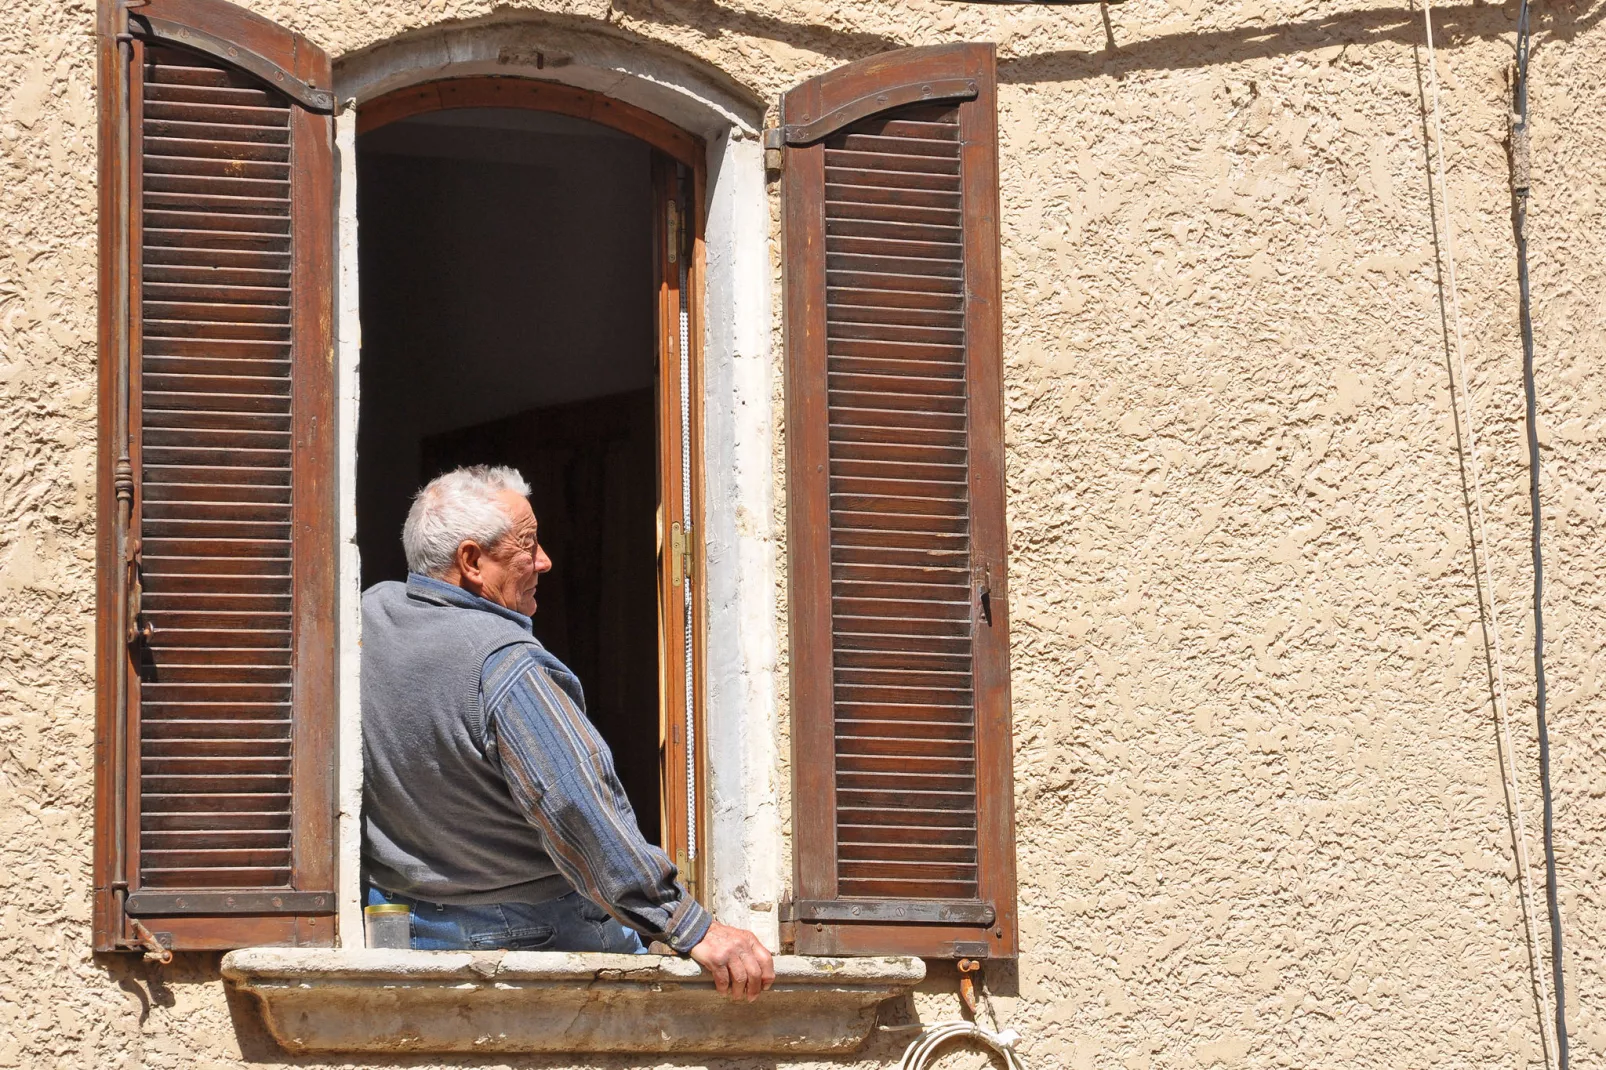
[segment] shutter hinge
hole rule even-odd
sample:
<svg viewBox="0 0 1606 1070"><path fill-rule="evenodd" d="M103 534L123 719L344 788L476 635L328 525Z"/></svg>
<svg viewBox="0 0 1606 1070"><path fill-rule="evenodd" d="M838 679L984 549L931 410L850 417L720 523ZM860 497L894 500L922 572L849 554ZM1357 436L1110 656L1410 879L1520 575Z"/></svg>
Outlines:
<svg viewBox="0 0 1606 1070"><path fill-rule="evenodd" d="M691 538L692 530L690 525L682 526L681 522L674 522L671 526L670 555L671 581L672 587L679 588L684 580L691 580L694 564L694 554Z"/></svg>
<svg viewBox="0 0 1606 1070"><path fill-rule="evenodd" d="M777 904L778 936L782 950L789 953L796 951L797 927L795 908L791 896L786 896Z"/></svg>
<svg viewBox="0 0 1606 1070"><path fill-rule="evenodd" d="M783 152L785 143L783 129L777 126L764 129L763 138L765 165L766 171L770 173L779 173L783 168Z"/></svg>

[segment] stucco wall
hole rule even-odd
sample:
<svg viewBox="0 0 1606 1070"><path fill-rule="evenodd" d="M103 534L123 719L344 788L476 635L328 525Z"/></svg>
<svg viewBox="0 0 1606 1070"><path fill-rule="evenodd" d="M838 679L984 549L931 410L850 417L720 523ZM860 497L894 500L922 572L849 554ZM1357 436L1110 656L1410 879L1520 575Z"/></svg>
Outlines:
<svg viewBox="0 0 1606 1070"><path fill-rule="evenodd" d="M303 32L339 56L439 22L555 13L569 27L607 18L618 32L687 52L764 98L840 62L901 45L985 38L999 42L1017 795L1024 947L1016 994L995 1001L1034 1067L1525 1065L1540 1056L1479 618L1430 213L1420 14L1404 3L1136 0L1108 11L1112 51L1098 7L1030 11L934 0L518 0L253 0L250 6ZM89 955L95 282L94 73L90 0L22 0L0 24L0 1066L196 1067L279 1061L246 1009L228 1004L209 957L160 971ZM1606 710L1602 704L1606 351L1606 32L1602 0L1537 7L1532 247L1542 418L1556 816L1576 1068L1606 1066L1602 882L1606 861ZM1514 269L1503 142L1514 7L1468 1L1438 10L1444 128L1467 359L1472 367L1492 565L1514 718L1532 725L1526 491ZM1539 824L1531 728L1516 735L1530 832ZM956 1001L936 992L920 998L926 1017L951 1017Z"/></svg>

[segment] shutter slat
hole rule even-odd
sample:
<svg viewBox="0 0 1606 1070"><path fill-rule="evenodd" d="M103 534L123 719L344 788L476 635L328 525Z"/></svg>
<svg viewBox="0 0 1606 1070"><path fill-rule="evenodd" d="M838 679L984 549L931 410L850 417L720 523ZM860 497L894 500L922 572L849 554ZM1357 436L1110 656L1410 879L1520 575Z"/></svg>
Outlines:
<svg viewBox="0 0 1606 1070"><path fill-rule="evenodd" d="M218 485L247 484L289 486L291 467L278 463L266 463L254 466L237 464L211 465L196 463L161 464L153 462L148 467L149 482L161 484L214 484ZM263 400L264 408L268 402L283 404L280 399L271 398ZM225 395L219 404L234 404L233 399ZM264 451L272 454L278 460L284 459L279 451ZM197 395L201 399L215 399L217 395Z"/></svg>
<svg viewBox="0 0 1606 1070"><path fill-rule="evenodd" d="M833 496L906 497L929 499L962 499L968 492L968 484L962 479L931 479L897 478L905 474L901 467L884 465L879 467L880 472L897 473L897 476L855 475L832 473L829 486Z"/></svg>
<svg viewBox="0 0 1606 1070"><path fill-rule="evenodd" d="M216 849L263 849L289 845L289 832L287 828L283 830L245 830L218 832L204 829L147 831L142 838L148 849L168 851L181 851L198 847Z"/></svg>
<svg viewBox="0 0 1606 1070"><path fill-rule="evenodd" d="M167 410L161 412L161 421L156 430L211 431L276 431L281 432L289 430L291 423L288 414L254 413L229 413L214 411L193 411Z"/></svg>
<svg viewBox="0 0 1606 1070"><path fill-rule="evenodd" d="M825 176L828 186L840 189L845 188L881 187L911 190L925 190L952 192L953 184L951 176L926 172L912 172L890 171L874 168L834 165L828 162L826 167Z"/></svg>
<svg viewBox="0 0 1606 1070"><path fill-rule="evenodd" d="M250 177L227 173L227 169L212 169L221 173L209 174L188 165L183 170L170 173L147 172L144 191L145 203L163 205L182 204L197 208L205 205L241 202L253 206L244 210L259 211L268 214L281 214L288 209L281 199L287 193L290 184L287 178L274 175Z"/></svg>
<svg viewBox="0 0 1606 1070"><path fill-rule="evenodd" d="M835 720L836 737L843 752L903 753L941 755L967 754L973 752L973 727L969 719L945 720L889 720L884 718L847 716L855 710L845 709L844 714Z"/></svg>
<svg viewBox="0 0 1606 1070"><path fill-rule="evenodd" d="M215 109L204 117L191 114L180 116L172 115L169 111L174 105L165 108L147 109L143 129L147 144L166 145L169 139L215 146L251 144L269 144L283 147L287 155L289 143L288 114L284 109L262 108L247 112L231 108L226 115Z"/></svg>
<svg viewBox="0 0 1606 1070"><path fill-rule="evenodd" d="M963 295L950 292L948 287L932 289L897 289L900 279L882 275L858 273L851 279L852 285L833 286L827 290L827 300L836 308L862 307L886 310L903 309L925 309L963 313ZM885 283L879 287L873 283Z"/></svg>
<svg viewBox="0 0 1606 1070"><path fill-rule="evenodd" d="M944 207L910 203L911 200L928 201L936 199L936 195L921 191L887 190L881 191L865 188L860 200L835 202L831 206L835 215L843 220L856 219L887 224L895 222L957 228L963 224L961 212ZM902 276L893 268L837 260L827 262L827 288L849 288L863 286L871 289L920 290L934 289L954 293L952 277L933 277L925 273Z"/></svg>
<svg viewBox="0 0 1606 1070"><path fill-rule="evenodd" d="M216 718L200 713L190 716L169 715L147 719L141 726L146 741L171 741L176 746L184 746L192 749L208 747L218 739L244 742L254 746L269 746L289 740L290 725L287 708L281 711L283 717L237 717L227 710L221 710Z"/></svg>
<svg viewBox="0 0 1606 1070"><path fill-rule="evenodd" d="M238 553L225 556L215 555L201 555L170 551L188 549L182 546L147 546L144 553L142 574L155 575L169 574L246 576L267 575L288 577L290 573L289 558L282 556ZM207 487L205 493L212 494L217 488Z"/></svg>
<svg viewBox="0 0 1606 1070"><path fill-rule="evenodd" d="M238 610L255 613L288 613L290 609L290 594L196 592L179 590L179 591L146 594L146 612L159 615L165 611ZM163 670L161 678L170 682L181 679L176 668L170 666Z"/></svg>
<svg viewBox="0 0 1606 1070"><path fill-rule="evenodd" d="M290 151L286 140L272 132L278 144L258 140L265 132L255 128L234 128L232 135L240 140L223 140L219 137L164 136L151 130L152 124L147 123L144 143L149 159L162 160L194 159L227 161L232 164L245 161L289 165ZM219 126L218 133L228 135L230 131Z"/></svg>
<svg viewBox="0 0 1606 1070"><path fill-rule="evenodd" d="M168 81L147 81L144 90L146 103L193 103L211 106L246 107L273 107L279 98L277 93L261 88L243 85L221 86L197 86Z"/></svg>
<svg viewBox="0 0 1606 1070"><path fill-rule="evenodd" d="M214 94L208 94L192 100L162 100L160 90L156 98L147 97L144 111L146 129L150 129L152 120L189 123L216 124L228 127L272 127L288 131L288 114L285 109L271 106L265 92L257 97L262 103L248 104L242 100L220 99Z"/></svg>
<svg viewBox="0 0 1606 1070"><path fill-rule="evenodd" d="M963 362L963 350L962 346L898 341L830 338L828 348L828 359L847 357L860 357L953 364Z"/></svg>
<svg viewBox="0 0 1606 1070"><path fill-rule="evenodd" d="M150 644L152 648L172 650L181 648L186 667L197 667L215 663L222 666L249 666L290 668L291 662L288 648L233 646L220 646L208 648L194 647L192 638L182 636L172 642L158 642L154 637Z"/></svg>
<svg viewBox="0 0 1606 1070"><path fill-rule="evenodd" d="M838 389L833 383L829 390L829 400L838 422L845 424L879 423L895 416L899 421L931 417L931 423L921 422L914 426L943 426L962 431L965 401L964 393L906 393L895 389L887 391Z"/></svg>
<svg viewBox="0 0 1606 1070"><path fill-rule="evenodd" d="M965 636L916 635L899 632L859 632L842 630L837 632L836 651L845 664L854 663L860 659L884 659L906 661L911 664L919 664L922 658L942 658L954 656L968 659L974 655L969 638ZM859 622L851 620L844 620L844 630ZM922 654L908 653L911 647L918 647Z"/></svg>
<svg viewBox="0 0 1606 1070"><path fill-rule="evenodd" d="M146 67L145 80L147 87L157 90L170 85L205 86L224 91L245 88L256 89L255 80L249 75L223 66L202 55L171 48L151 48L151 56L155 60Z"/></svg>
<svg viewBox="0 0 1606 1070"><path fill-rule="evenodd" d="M212 593L235 592L258 594L291 594L290 579L287 573L280 575L201 575L154 572L147 567L144 575L158 579L160 589L169 594L180 593Z"/></svg>
<svg viewBox="0 0 1606 1070"><path fill-rule="evenodd" d="M281 360L223 357L202 357L178 355L151 356L147 355L143 363L147 374L238 376L253 378L262 377L274 378L289 374L289 362ZM170 429L154 429L157 434ZM153 441L147 436L146 443Z"/></svg>
<svg viewBox="0 0 1606 1070"><path fill-rule="evenodd" d="M862 826L848 825L843 828L842 846L844 857L949 861L975 861L977 849L969 842L968 829L954 829L913 826Z"/></svg>
<svg viewBox="0 0 1606 1070"><path fill-rule="evenodd" d="M233 868L151 869L144 876L144 886L154 889L198 889L213 888L224 889L289 887L290 870L287 864L284 868Z"/></svg>
<svg viewBox="0 0 1606 1070"><path fill-rule="evenodd" d="M147 198L145 204L145 220L148 227L157 233L178 232L204 232L208 231L277 236L288 236L290 229L289 216L279 214L231 212L214 209L204 211L199 204L182 211L153 204L151 198ZM864 241L885 241L885 239L860 239ZM918 246L914 252L901 255L918 255Z"/></svg>
<svg viewBox="0 0 1606 1070"><path fill-rule="evenodd" d="M963 304L964 294L950 279L921 275L904 275L883 271L838 270L827 273L827 300L838 294L869 295L881 303L917 307L948 307L955 302Z"/></svg>
<svg viewBox="0 0 1606 1070"><path fill-rule="evenodd" d="M287 252L268 250L233 250L217 248L193 249L174 247L147 246L144 255L147 273L166 269L178 271L190 269L190 277L199 277L199 272L205 272L205 279L221 282L231 281L231 268L249 272L253 278L272 278L282 283L287 281L290 258Z"/></svg>
<svg viewBox="0 0 1606 1070"><path fill-rule="evenodd" d="M153 249L169 249L211 255L211 251L254 253L283 254L289 252L289 237L279 234L256 234L232 231L219 231L181 227L150 228L145 233L146 246ZM910 270L913 274L934 273ZM905 264L918 262L904 261Z"/></svg>
<svg viewBox="0 0 1606 1070"><path fill-rule="evenodd" d="M146 297L151 300L175 303L198 303L210 305L248 305L274 307L288 307L290 299L289 288L277 287L219 284L209 278L202 285L192 282L158 281L147 275L144 287Z"/></svg>

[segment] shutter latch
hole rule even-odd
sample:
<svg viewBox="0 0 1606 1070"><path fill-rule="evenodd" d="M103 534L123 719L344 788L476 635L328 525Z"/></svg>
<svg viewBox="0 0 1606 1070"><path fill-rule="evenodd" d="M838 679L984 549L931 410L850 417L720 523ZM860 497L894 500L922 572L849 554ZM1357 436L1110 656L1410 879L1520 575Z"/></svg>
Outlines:
<svg viewBox="0 0 1606 1070"><path fill-rule="evenodd" d="M171 963L173 956L171 948L166 945L172 942L171 933L155 934L138 919L130 917L129 920L134 931L139 947L144 948L144 961L165 965ZM162 935L168 937L165 944L161 939Z"/></svg>
<svg viewBox="0 0 1606 1070"><path fill-rule="evenodd" d="M975 958L961 958L956 965L960 975L959 982L960 996L968 1010L972 1021L979 1021L975 987L975 975L979 975L983 964Z"/></svg>
<svg viewBox="0 0 1606 1070"><path fill-rule="evenodd" d="M992 615L990 601L992 590L992 584L989 563L973 564L972 573L973 585L977 602L986 623L990 626L992 622Z"/></svg>
<svg viewBox="0 0 1606 1070"><path fill-rule="evenodd" d="M129 543L127 617L126 643L131 646L150 639L154 629L149 623L141 620L143 586L140 578L142 567L142 546L140 540L134 539Z"/></svg>

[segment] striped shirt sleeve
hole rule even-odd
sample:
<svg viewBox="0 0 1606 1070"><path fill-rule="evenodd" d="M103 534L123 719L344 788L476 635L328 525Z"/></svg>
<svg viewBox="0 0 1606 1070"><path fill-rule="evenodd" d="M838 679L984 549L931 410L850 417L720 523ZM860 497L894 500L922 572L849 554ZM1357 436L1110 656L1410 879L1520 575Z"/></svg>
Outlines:
<svg viewBox="0 0 1606 1070"><path fill-rule="evenodd" d="M630 803L617 776L608 747L584 713L578 682L543 665L522 645L495 654L486 664L481 688L490 755L498 763L516 802L537 829L554 864L575 888L627 926L684 954L704 937L713 917L687 893L666 853L643 838Z"/></svg>

